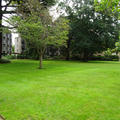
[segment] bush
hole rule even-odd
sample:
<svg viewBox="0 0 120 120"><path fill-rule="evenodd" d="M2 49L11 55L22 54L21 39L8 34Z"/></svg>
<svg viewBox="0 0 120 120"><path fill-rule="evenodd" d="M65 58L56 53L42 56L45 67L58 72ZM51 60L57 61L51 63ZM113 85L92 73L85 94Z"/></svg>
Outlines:
<svg viewBox="0 0 120 120"><path fill-rule="evenodd" d="M26 57L24 55L20 54L18 54L17 57L17 59L26 59Z"/></svg>
<svg viewBox="0 0 120 120"><path fill-rule="evenodd" d="M0 64L10 63L10 60L6 59L0 59Z"/></svg>
<svg viewBox="0 0 120 120"><path fill-rule="evenodd" d="M5 58L10 59L16 59L16 56L14 55L8 55L6 56L5 57Z"/></svg>
<svg viewBox="0 0 120 120"><path fill-rule="evenodd" d="M64 60L66 58L63 56L51 56L53 57L49 56L44 56L44 59L49 60Z"/></svg>
<svg viewBox="0 0 120 120"><path fill-rule="evenodd" d="M38 60L40 58L38 56L32 55L20 54L18 54L17 57L17 59L29 59Z"/></svg>
<svg viewBox="0 0 120 120"><path fill-rule="evenodd" d="M72 60L83 60L81 56L79 55L81 54L74 54L69 58Z"/></svg>
<svg viewBox="0 0 120 120"><path fill-rule="evenodd" d="M117 55L111 55L109 56L93 56L89 59L91 60L95 60L108 61L118 61L119 59Z"/></svg>

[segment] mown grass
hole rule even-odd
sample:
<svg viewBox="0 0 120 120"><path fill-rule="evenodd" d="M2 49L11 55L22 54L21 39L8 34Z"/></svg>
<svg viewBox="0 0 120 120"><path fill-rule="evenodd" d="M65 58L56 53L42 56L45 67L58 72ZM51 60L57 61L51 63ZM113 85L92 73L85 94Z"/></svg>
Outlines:
<svg viewBox="0 0 120 120"><path fill-rule="evenodd" d="M56 61L44 61L44 69L40 70L38 68L38 61L24 60L15 60L8 64L0 64L0 114L7 120L120 120L120 62L90 62L86 63L78 62Z"/></svg>

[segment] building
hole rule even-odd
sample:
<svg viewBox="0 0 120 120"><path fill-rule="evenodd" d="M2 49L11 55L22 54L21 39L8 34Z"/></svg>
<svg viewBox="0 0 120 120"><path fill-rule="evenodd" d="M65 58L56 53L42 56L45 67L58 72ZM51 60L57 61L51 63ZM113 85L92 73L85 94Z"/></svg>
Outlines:
<svg viewBox="0 0 120 120"><path fill-rule="evenodd" d="M21 54L22 51L21 46L21 38L20 37L16 37L15 40L15 53L17 54Z"/></svg>
<svg viewBox="0 0 120 120"><path fill-rule="evenodd" d="M11 33L7 33L3 34L2 47L2 54L4 54L2 55L11 54L12 50L12 37Z"/></svg>
<svg viewBox="0 0 120 120"><path fill-rule="evenodd" d="M15 54L20 54L24 52L25 48L25 41L21 39L20 35L17 35L19 36L15 38Z"/></svg>

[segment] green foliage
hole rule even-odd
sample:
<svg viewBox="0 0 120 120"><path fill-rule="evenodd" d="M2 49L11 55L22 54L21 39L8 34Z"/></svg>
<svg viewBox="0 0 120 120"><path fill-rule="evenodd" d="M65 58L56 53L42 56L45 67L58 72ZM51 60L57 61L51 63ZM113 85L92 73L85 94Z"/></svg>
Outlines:
<svg viewBox="0 0 120 120"><path fill-rule="evenodd" d="M54 28L51 28L55 31L53 32L54 40L57 42L55 44L58 46L66 46L66 40L68 40L69 28L69 20L63 17L59 17L54 23L54 26L51 26Z"/></svg>
<svg viewBox="0 0 120 120"><path fill-rule="evenodd" d="M29 9L29 11L28 13L24 12L26 13L23 12L25 8L21 8L21 10L22 18L20 14L20 16L14 16L10 21L15 25L13 26L17 26L19 32L22 38L22 39L26 40L27 45L29 48L33 48L36 49L38 56L39 54L41 58L42 57L47 46L48 45L54 45L58 46L65 45L66 38L67 40L68 38L68 33L69 27L68 22L69 22L68 20L64 18L60 18L54 22L53 22L51 17L49 14L48 10L43 6L36 0L28 0L26 5L26 9Z"/></svg>
<svg viewBox="0 0 120 120"><path fill-rule="evenodd" d="M112 55L112 51L109 47L107 50L107 51L104 52L105 56L111 56Z"/></svg>
<svg viewBox="0 0 120 120"><path fill-rule="evenodd" d="M56 0L38 0L41 4L42 5L46 6L47 7L54 5L56 2ZM29 0L12 0L12 4L17 4L22 5L20 4L25 5L23 4ZM9 0L4 0L7 1L11 1Z"/></svg>
<svg viewBox="0 0 120 120"><path fill-rule="evenodd" d="M58 22L57 20L54 25L48 23L48 26L47 24L43 25L40 21L34 22L33 17L32 16L31 19L30 17L28 22L28 20L24 20L20 19L20 20L16 22L19 22L18 30L21 35L22 38L27 41L29 45L32 44L32 47L40 49L42 48L43 49L48 45L53 45L53 44L58 46L61 45L65 44L66 39L69 39L67 38L68 32L68 27L67 23L68 24L67 20L63 19L62 19Z"/></svg>
<svg viewBox="0 0 120 120"><path fill-rule="evenodd" d="M109 9L110 11L110 9L114 11L114 10L118 10L118 12L120 7L119 4L119 0L96 0L94 1L96 5L100 5L98 6L97 6L100 10L104 10Z"/></svg>
<svg viewBox="0 0 120 120"><path fill-rule="evenodd" d="M12 53L15 53L15 47L16 46L12 45Z"/></svg>
<svg viewBox="0 0 120 120"><path fill-rule="evenodd" d="M118 56L116 55L111 55L109 54L108 56L108 54L104 56L92 56L88 59L91 60L96 60L99 61L97 60L102 61L118 61Z"/></svg>
<svg viewBox="0 0 120 120"><path fill-rule="evenodd" d="M7 59L9 60L12 59L17 59L17 56L15 55L7 55L3 57Z"/></svg>
<svg viewBox="0 0 120 120"><path fill-rule="evenodd" d="M0 59L0 64L3 64L10 63L10 60L6 59Z"/></svg>
<svg viewBox="0 0 120 120"><path fill-rule="evenodd" d="M104 51L108 48L114 48L115 45L114 45L117 40L118 42L119 32L119 26L118 19L115 17L108 14L104 14L103 12L99 12L99 11L96 12L94 4L94 0L84 0L84 2L82 1L73 0L73 6L69 5L70 6L65 6L68 14L68 18L70 19L70 25L71 29L70 31L69 38L71 41L70 50L71 48L72 55L78 54L76 55L81 55L81 58L86 59L92 55L96 53L99 53Z"/></svg>
<svg viewBox="0 0 120 120"><path fill-rule="evenodd" d="M55 4L57 0L42 0L42 2L44 6L48 6L55 5Z"/></svg>
<svg viewBox="0 0 120 120"><path fill-rule="evenodd" d="M114 15L117 14L120 18L120 1L118 0L94 0L97 12L98 11L100 11L105 13L109 13L110 15Z"/></svg>
<svg viewBox="0 0 120 120"><path fill-rule="evenodd" d="M115 44L116 48L116 51L119 52L120 52L120 42L116 42Z"/></svg>

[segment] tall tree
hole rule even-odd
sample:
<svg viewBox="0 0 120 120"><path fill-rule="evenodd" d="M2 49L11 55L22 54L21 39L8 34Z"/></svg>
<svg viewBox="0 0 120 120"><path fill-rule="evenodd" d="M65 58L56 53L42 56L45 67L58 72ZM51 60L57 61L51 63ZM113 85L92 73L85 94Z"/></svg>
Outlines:
<svg viewBox="0 0 120 120"><path fill-rule="evenodd" d="M105 13L97 11L97 13L94 4L94 0L82 0L80 1L76 0L72 0L72 5L74 6L69 5L65 6L65 9L68 15L68 17L70 20L70 25L71 27L69 39L70 39L71 43L70 47L73 55L76 55L85 60L90 56L96 53L101 52L107 49L108 48L112 48L114 47L114 43L118 40L118 30L119 32L118 24L119 26L118 20L116 16L110 16L107 12ZM66 1L68 2L70 0Z"/></svg>
<svg viewBox="0 0 120 120"><path fill-rule="evenodd" d="M0 60L2 56L2 32L3 34L2 28L6 27L5 28L7 27L8 29L8 26L4 26L2 25L2 21L4 17L7 18L3 15L10 14L16 13L16 9L8 9L11 8L17 8L19 4L21 7L21 3L24 7L25 4L23 4L27 1L25 0L0 0ZM49 6L54 5L56 0L39 0L39 3L45 6L45 7ZM7 4L3 5L3 2Z"/></svg>

